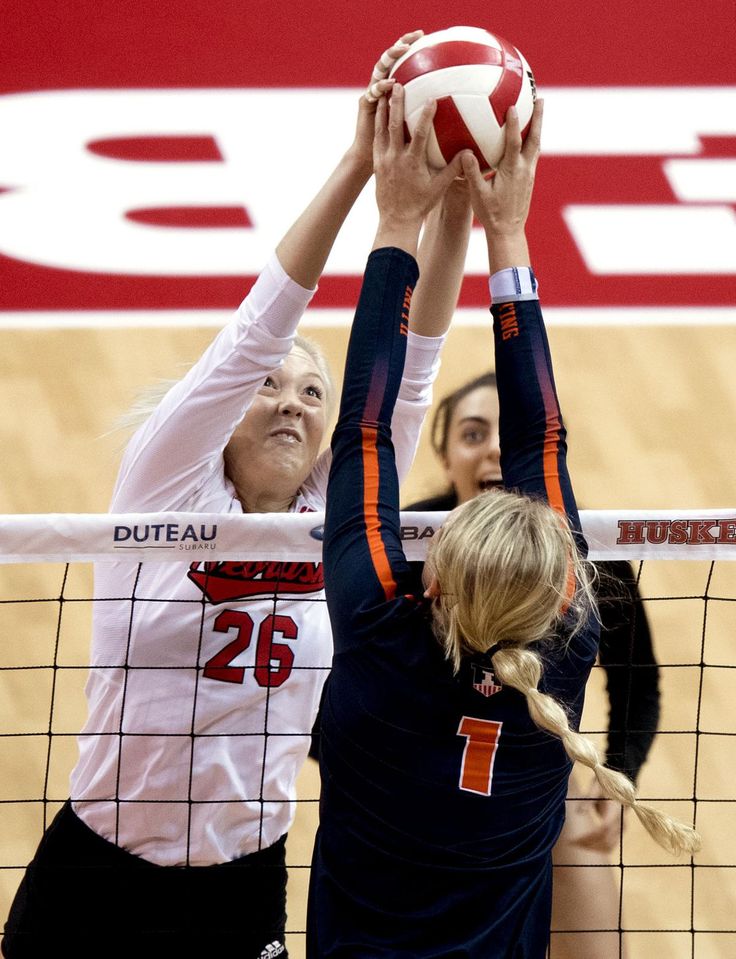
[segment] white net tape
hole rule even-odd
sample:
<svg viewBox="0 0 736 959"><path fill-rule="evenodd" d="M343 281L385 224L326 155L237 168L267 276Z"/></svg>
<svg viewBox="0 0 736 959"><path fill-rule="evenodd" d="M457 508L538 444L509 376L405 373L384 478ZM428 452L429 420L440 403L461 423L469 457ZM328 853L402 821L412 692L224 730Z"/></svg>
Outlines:
<svg viewBox="0 0 736 959"><path fill-rule="evenodd" d="M115 560L178 562L199 559L207 560L320 561L323 518L322 513L229 515L202 513L163 512L131 514L28 514L0 516L0 563L49 562L86 562ZM645 559L736 560L736 509L715 509L711 510L590 510L581 512L582 526L589 545L590 560L641 560ZM447 514L436 512L402 512L402 537L408 560L424 560L429 542Z"/></svg>

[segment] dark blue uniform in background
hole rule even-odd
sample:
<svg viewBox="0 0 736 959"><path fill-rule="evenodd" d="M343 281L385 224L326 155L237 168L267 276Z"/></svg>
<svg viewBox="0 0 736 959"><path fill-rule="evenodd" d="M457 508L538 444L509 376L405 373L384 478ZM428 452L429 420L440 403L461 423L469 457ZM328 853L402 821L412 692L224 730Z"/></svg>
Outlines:
<svg viewBox="0 0 736 959"><path fill-rule="evenodd" d="M339 421L334 436L324 544L324 572L335 645L334 663L323 702L320 763L322 778L321 814L311 874L308 949L311 959L386 957L525 957L543 959L548 941L551 906L551 850L561 830L570 765L560 741L535 727L521 693L496 684L489 655L466 656L456 676L433 634L429 607L412 579L399 537L399 492L389 427L403 367L408 308L418 271L412 256L388 247L371 253L350 341ZM538 303L536 299L493 305L503 470L505 486L546 499L579 531L577 511L565 464L565 436L554 387L548 346ZM584 687L597 650L597 628L593 620L570 643L566 635L538 647L546 665L542 688L561 699L577 728L583 704Z"/></svg>

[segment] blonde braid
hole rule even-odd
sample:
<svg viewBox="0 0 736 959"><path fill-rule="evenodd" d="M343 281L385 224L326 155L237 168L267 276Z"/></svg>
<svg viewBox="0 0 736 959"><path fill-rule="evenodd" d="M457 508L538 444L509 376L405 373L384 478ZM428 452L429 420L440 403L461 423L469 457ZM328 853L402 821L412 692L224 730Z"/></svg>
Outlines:
<svg viewBox="0 0 736 959"><path fill-rule="evenodd" d="M657 843L676 856L683 853L691 854L700 848L700 838L696 831L660 811L639 803L635 786L625 775L604 766L594 743L571 728L565 710L555 699L539 690L538 686L542 675L542 661L536 653L520 646L505 646L493 655L492 662L496 677L501 684L514 688L525 696L531 718L541 728L559 737L569 757L574 761L578 761L592 769L606 796L633 810L647 831Z"/></svg>

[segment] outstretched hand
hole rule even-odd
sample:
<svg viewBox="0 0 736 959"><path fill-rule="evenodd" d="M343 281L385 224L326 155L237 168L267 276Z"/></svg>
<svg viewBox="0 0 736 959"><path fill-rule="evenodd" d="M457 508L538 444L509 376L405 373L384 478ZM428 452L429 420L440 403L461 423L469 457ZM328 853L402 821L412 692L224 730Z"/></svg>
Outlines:
<svg viewBox="0 0 736 959"><path fill-rule="evenodd" d="M371 80L364 94L365 99L370 102L376 102L383 94L378 85L387 78L390 71L394 65L408 50L410 46L424 35L423 30L415 30L401 36L395 44L384 52L375 64Z"/></svg>
<svg viewBox="0 0 736 959"><path fill-rule="evenodd" d="M380 217L379 228L374 247L389 245L400 246L415 255L419 231L424 218L461 172L461 154L457 155L443 170L435 171L428 165L427 144L436 107L436 101L428 102L421 114L411 140L407 145L404 135L404 90L400 84L395 84L389 100L385 97L379 101L376 113L373 154L376 183L376 198Z"/></svg>
<svg viewBox="0 0 736 959"><path fill-rule="evenodd" d="M404 34L393 45L383 52L374 67L370 81L365 91L360 97L355 138L352 148L362 163L372 171L373 167L373 144L377 102L389 94L394 84L394 79L388 79L388 75L393 66L409 49L411 45L424 35L423 30L416 30Z"/></svg>
<svg viewBox="0 0 736 959"><path fill-rule="evenodd" d="M506 137L504 154L494 174L487 179L482 175L477 159L470 153L463 154L462 171L468 181L473 208L476 216L484 227L488 241L491 272L510 266L519 266L528 264L528 252L525 235L525 226L529 211L536 169L540 151L543 101L539 100L535 103L528 135L523 144L517 110L512 107L507 114L505 128Z"/></svg>

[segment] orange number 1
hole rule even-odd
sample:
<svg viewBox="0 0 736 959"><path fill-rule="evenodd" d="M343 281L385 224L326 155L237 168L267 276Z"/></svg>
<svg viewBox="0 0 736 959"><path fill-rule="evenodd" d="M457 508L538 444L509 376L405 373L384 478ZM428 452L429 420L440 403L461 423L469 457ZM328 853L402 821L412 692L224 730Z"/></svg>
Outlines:
<svg viewBox="0 0 736 959"><path fill-rule="evenodd" d="M457 735L466 736L459 786L463 790L486 795L491 795L493 765L503 723L464 716L460 722Z"/></svg>

